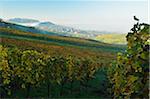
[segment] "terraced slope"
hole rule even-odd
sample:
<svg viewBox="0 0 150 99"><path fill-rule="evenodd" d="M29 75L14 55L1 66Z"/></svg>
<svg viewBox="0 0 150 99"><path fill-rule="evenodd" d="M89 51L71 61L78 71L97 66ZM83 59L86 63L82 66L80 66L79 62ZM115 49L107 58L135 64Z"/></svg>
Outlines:
<svg viewBox="0 0 150 99"><path fill-rule="evenodd" d="M83 39L70 37L56 36L54 36L50 35L52 36L47 35L37 34L29 32L24 32L19 30L7 28L2 27L4 28L0 28L0 34L1 38L8 38L22 40L34 41L39 42L53 44L63 46L70 46L75 47L86 48L100 50L109 51L114 52L124 50L124 47L120 45L121 46L117 45L113 45L100 42L92 40L87 39Z"/></svg>

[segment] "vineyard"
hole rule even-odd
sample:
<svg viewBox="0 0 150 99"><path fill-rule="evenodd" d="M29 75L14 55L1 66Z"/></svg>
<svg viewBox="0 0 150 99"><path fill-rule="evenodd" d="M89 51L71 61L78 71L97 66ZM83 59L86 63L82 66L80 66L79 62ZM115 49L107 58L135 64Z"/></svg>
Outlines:
<svg viewBox="0 0 150 99"><path fill-rule="evenodd" d="M61 89L62 91L63 89L64 84L70 84L71 91L72 89L72 84L75 82L79 82L80 84L84 84L84 82L87 82L94 77L95 72L96 72L100 69L101 64L95 62L89 58L78 59L73 56L69 56L65 57L61 56L52 56L39 52L35 50L27 50L21 51L20 49L16 48L8 48L1 46L0 45L1 49L1 69L0 67L1 75L1 79L2 87L1 85L2 90L1 95L9 94L7 95L9 95L17 89L26 89L27 91L27 98L29 95L30 89L33 87L38 87L42 85L42 84L46 84L47 86L47 95L49 98L50 94L50 86L53 85L61 85ZM61 93L59 94L63 94L63 90Z"/></svg>
<svg viewBox="0 0 150 99"><path fill-rule="evenodd" d="M89 97L93 98L106 97L108 93L99 92L102 87L103 91L108 84L103 81L107 81L106 72L103 66L107 66L110 64L111 60L115 60L116 53L119 49L119 51L123 51L125 47L123 46L112 45L86 39L74 38L70 37L52 36L31 33L9 28L4 28L0 28L1 44L1 57L2 59L1 64L4 64L6 62L7 65L2 65L1 73L1 97L13 98L17 97L20 98L25 97L23 98L32 97L41 97L48 98L46 97L59 98L72 98L76 97L83 98ZM3 56L4 52L6 55ZM8 77L3 77L6 76Z"/></svg>
<svg viewBox="0 0 150 99"><path fill-rule="evenodd" d="M127 49L125 50L126 46L108 44L92 40L68 37L56 36L51 36L40 34L36 34L13 29L9 28L0 28L0 34L1 38L0 47L0 92L1 98L34 98L38 97L43 98L104 98L124 99L133 98L148 98L149 88L148 90L149 80L149 43L150 45L149 28L150 26L147 24L137 22L131 30L126 37L127 39Z"/></svg>

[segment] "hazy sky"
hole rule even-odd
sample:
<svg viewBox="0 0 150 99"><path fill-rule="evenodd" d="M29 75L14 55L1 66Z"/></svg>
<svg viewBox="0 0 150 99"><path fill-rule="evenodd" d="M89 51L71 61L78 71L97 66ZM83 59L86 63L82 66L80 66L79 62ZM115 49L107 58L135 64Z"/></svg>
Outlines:
<svg viewBox="0 0 150 99"><path fill-rule="evenodd" d="M142 22L147 22L148 20L148 0L0 0L0 17L5 19L18 17L16 18L28 18L37 19L41 21L49 21L53 22L57 24L69 25L78 28L92 30L99 30L103 31L103 30L107 31L122 32L128 32L134 22L133 20L133 16L135 15L139 18L140 18Z"/></svg>

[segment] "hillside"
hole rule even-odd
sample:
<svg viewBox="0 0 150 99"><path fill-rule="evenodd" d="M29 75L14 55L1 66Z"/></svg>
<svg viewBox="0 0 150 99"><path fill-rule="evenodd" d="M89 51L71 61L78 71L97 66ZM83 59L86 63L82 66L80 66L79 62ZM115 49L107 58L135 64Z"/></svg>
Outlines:
<svg viewBox="0 0 150 99"><path fill-rule="evenodd" d="M107 43L116 44L126 44L125 39L125 34L111 33L113 32L104 31L100 31L84 30L78 29L68 26L60 25L56 23L54 23L50 21L41 22L38 20L33 19L19 18L15 18L7 20L9 22L25 26L31 27L38 30L42 31L42 29L45 33L46 34L52 34L47 32L51 32L56 34L54 35L59 35L73 37L77 37L82 38L91 39Z"/></svg>
<svg viewBox="0 0 150 99"><path fill-rule="evenodd" d="M122 34L112 33L114 34L110 33L112 34L102 34L95 37L95 40L101 41L106 43L113 44L126 44L127 43L126 40L126 34Z"/></svg>
<svg viewBox="0 0 150 99"><path fill-rule="evenodd" d="M79 37L89 37L86 35L90 35L85 31L79 30L80 29L75 29L71 27L60 25L56 24L52 22L47 21L43 22L41 22L38 20L33 19L21 18L13 18L8 20L7 21L7 22L14 23L19 25L28 26L30 27L31 26L37 29L43 30L44 31L53 32L59 35L67 36L71 36L76 37L76 36ZM87 33L85 36L84 33Z"/></svg>
<svg viewBox="0 0 150 99"><path fill-rule="evenodd" d="M16 24L2 21L0 21L0 27L8 28L13 29L14 29L26 32L30 32L38 34L42 34L53 35L59 35L53 32L48 32L43 30L37 29L34 27L29 27Z"/></svg>
<svg viewBox="0 0 150 99"><path fill-rule="evenodd" d="M37 33L32 32L22 31L22 28L20 30L20 27L24 27L23 28L29 31L33 31L34 29L31 28L31 30L27 27L8 23L4 25L1 22L0 29L0 33L1 41L0 43L7 46L16 46L20 48L27 49L35 49L47 53L56 54L69 55L67 54L74 55L80 57L90 57L97 60L101 59L101 61L108 60L108 63L111 62L109 60L113 59L115 55L115 53L119 51L123 51L125 48L125 46L120 45L116 45L108 44L93 40L88 39L84 39L73 37L67 37L55 35L48 35ZM106 63L107 63L107 62L103 62Z"/></svg>
<svg viewBox="0 0 150 99"><path fill-rule="evenodd" d="M70 37L56 36L51 36L39 34L37 34L29 32L23 32L18 30L7 28L0 28L0 33L1 33L0 35L1 37L10 38L23 40L27 40L40 42L47 43L51 43L63 46L71 46L83 48L87 48L91 49L102 50L116 52L118 50L122 50L124 49L120 46L115 45L107 44L100 42L95 41L93 40L83 39Z"/></svg>
<svg viewBox="0 0 150 99"><path fill-rule="evenodd" d="M36 87L34 83L31 90L27 92L23 90L26 89L26 84L18 84L19 87L15 86L15 90L13 90L13 85L11 85L11 95L3 94L2 96L9 98L16 97L22 98L27 96L34 97L50 97L49 95L56 98L73 97L84 97L82 98L89 97L93 98L100 97L109 97L107 91L104 93L100 92L96 93L101 89L105 90L107 83L106 72L102 69L108 67L111 62L116 59L116 53L119 51L124 51L125 47L126 46L109 44L93 40L74 37L67 37L53 34L49 35L44 34L37 32L37 29L5 22L0 22L0 39L1 37L0 47L3 54L3 47L8 49L9 53L8 51L9 62L14 61L10 66L15 62L14 68L22 68L17 66L23 66L28 67L27 72L29 69L29 75L31 74L29 68L39 68L38 70L45 69L39 72L43 73L48 68L43 66L52 66L48 62L52 61L54 71L50 69L50 72L55 74L57 78L60 76L59 73L60 71L62 77L66 77L66 75L68 68L72 68L73 75L77 75L73 78L73 83L67 78L58 78L51 81L56 81L52 85L51 92L47 91L47 88L49 91L49 87L45 87L45 83L38 81L41 83L40 87ZM23 69L24 73L21 72L22 75L26 74L26 69ZM25 58L20 58L19 52ZM86 71L87 72L91 76L85 76ZM80 91L80 87L81 88L87 91ZM42 64L40 60L46 60ZM70 89L67 89L71 86L75 86ZM35 94L30 95L28 94L32 92ZM23 62L25 62L25 64L18 65ZM90 68L90 72L87 71L87 66L89 70ZM36 77L40 77L37 75L40 75L36 73ZM80 77L80 74L82 78L75 78L76 77ZM20 83L23 81L16 80ZM26 58L27 60L19 60ZM33 65L37 63L41 65ZM89 79L88 83L85 79ZM5 89L2 93L6 93ZM47 78L44 81L48 82ZM102 85L105 81L105 86ZM16 70L20 72L21 69ZM70 56L72 61L67 61L70 60ZM22 76L22 77L23 79L26 77ZM70 65L71 67L66 67ZM60 67L63 68L64 69L60 69ZM92 78L95 76L97 78ZM36 58L40 57L40 59ZM36 69L32 69L32 71L34 70ZM48 77L45 75L44 73L45 77ZM64 79L68 79L67 81ZM64 82L64 86L62 85ZM71 94L67 94L71 92Z"/></svg>

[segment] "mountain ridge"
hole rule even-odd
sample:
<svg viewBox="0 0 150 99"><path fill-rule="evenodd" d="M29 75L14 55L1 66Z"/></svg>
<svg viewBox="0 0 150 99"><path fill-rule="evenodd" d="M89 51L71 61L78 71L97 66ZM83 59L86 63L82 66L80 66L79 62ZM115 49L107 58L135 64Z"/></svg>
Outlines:
<svg viewBox="0 0 150 99"><path fill-rule="evenodd" d="M13 18L6 20L9 22L22 23L30 23L41 22L39 20L26 18Z"/></svg>

